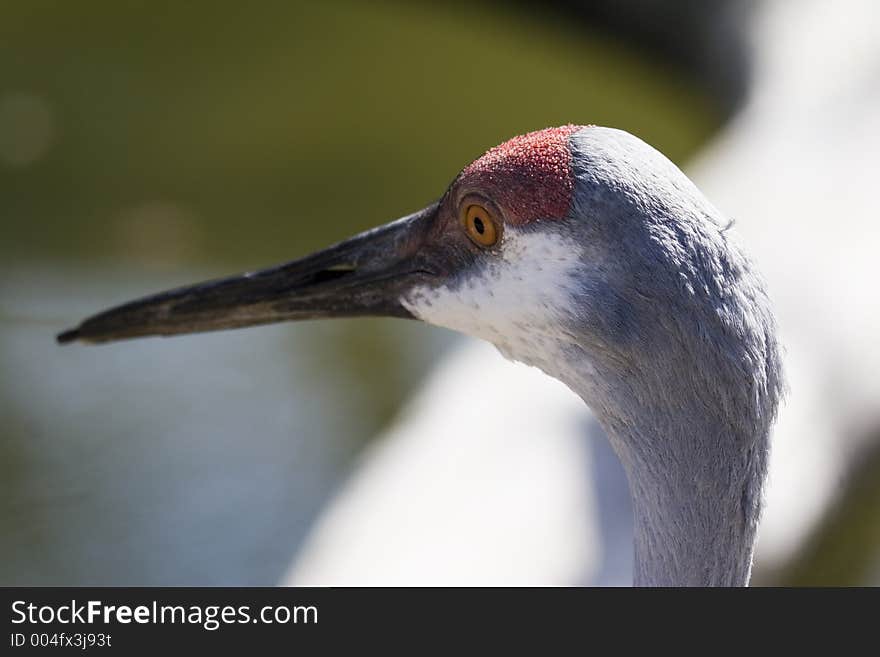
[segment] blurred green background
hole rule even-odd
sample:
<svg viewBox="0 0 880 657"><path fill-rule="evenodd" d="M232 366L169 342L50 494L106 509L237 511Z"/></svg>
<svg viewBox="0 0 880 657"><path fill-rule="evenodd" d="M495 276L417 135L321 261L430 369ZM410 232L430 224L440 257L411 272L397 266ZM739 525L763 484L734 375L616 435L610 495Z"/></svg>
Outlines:
<svg viewBox="0 0 880 657"><path fill-rule="evenodd" d="M420 208L438 196L459 169L488 148L518 133L568 122L609 124L634 132L682 164L718 127L722 111L679 72L563 15L499 3L296 2L56 2L29 0L3 3L0 13L0 521L0 583L11 584L273 584L282 575L315 514L369 437L382 427L451 337L440 330L375 320L262 328L244 332L138 342L96 349L55 347L52 334L103 307L172 285L287 260L358 231Z"/></svg>
<svg viewBox="0 0 880 657"><path fill-rule="evenodd" d="M640 59L612 40L567 27L564 21L483 2L441 7L427 3L267 2L246 10L236 3L40 2L6 3L0 36L6 152L1 189L4 205L4 258L49 258L71 262L120 261L152 267L197 263L247 266L294 256L358 229L419 208L440 194L460 168L487 148L524 131L571 122L613 124L635 131L679 162L707 137L715 122L708 100L656 63Z"/></svg>

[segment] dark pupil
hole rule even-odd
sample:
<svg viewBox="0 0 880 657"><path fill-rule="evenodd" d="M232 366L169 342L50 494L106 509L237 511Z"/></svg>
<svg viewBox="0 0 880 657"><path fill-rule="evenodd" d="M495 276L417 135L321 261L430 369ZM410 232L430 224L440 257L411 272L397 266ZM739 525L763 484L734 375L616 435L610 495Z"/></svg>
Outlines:
<svg viewBox="0 0 880 657"><path fill-rule="evenodd" d="M475 229L478 233L482 235L485 231L485 227L481 218L475 217L473 221Z"/></svg>

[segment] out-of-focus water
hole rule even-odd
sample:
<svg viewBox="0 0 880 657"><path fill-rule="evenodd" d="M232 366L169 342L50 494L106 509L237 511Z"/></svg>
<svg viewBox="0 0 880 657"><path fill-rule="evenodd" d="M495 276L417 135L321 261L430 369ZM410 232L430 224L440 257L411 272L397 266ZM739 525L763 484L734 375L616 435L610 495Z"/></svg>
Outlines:
<svg viewBox="0 0 880 657"><path fill-rule="evenodd" d="M88 1L69 5L31 1L6 4L0 34L0 386L0 581L4 584L272 584L282 574L321 504L356 458L358 447L379 429L452 336L414 323L373 320L310 323L96 347L56 347L52 335L98 309L157 289L284 260L422 206L439 195L458 169L486 148L519 132L569 122L612 124L636 132L680 161L710 132L714 119L710 105L675 76L598 35L572 30L562 21L488 5L441 7L388 3L267 3L245 10L237 3L136 4Z"/></svg>

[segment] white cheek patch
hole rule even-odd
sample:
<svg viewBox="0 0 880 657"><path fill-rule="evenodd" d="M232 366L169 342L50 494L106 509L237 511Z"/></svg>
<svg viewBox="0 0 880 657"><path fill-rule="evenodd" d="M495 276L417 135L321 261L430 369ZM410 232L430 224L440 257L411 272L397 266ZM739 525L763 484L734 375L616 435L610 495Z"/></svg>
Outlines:
<svg viewBox="0 0 880 657"><path fill-rule="evenodd" d="M563 317L571 314L571 304L581 260L581 251L575 243L553 232L525 231L507 225L503 234L500 252L485 254L486 266L456 282L456 288L419 286L400 301L413 315L428 323L448 328L486 340L496 345L505 357L534 365L549 372L561 342L570 342L563 328Z"/></svg>

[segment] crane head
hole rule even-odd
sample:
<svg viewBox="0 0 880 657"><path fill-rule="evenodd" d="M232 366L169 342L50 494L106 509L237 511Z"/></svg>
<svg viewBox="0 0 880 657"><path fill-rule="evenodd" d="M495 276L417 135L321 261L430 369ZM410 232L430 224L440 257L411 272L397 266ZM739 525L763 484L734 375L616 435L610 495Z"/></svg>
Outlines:
<svg viewBox="0 0 880 657"><path fill-rule="evenodd" d="M533 231L531 225L564 219L569 212L574 186L569 139L580 127L566 126L520 136L492 149L465 168L447 189L440 200L418 212L356 236L314 254L275 267L171 290L120 305L84 320L78 327L59 334L58 341L96 343L156 335L166 336L291 320L374 315L424 319L444 323L437 315L436 295L462 289L473 291L477 282L502 274L505 264L527 256L521 236ZM525 286L516 278L527 273L523 269L502 281L515 289L486 289L488 296L497 293L504 302ZM558 253L534 253L534 259L566 258L563 245ZM465 294L461 301L479 309L478 294ZM549 261L536 264L535 274L554 268ZM547 275L531 280L530 284L546 282ZM452 316L446 324L456 324Z"/></svg>
<svg viewBox="0 0 880 657"><path fill-rule="evenodd" d="M636 137L617 129L570 125L526 134L494 147L462 170L439 200L422 210L292 262L275 267L162 292L103 311L58 336L59 342L97 343L153 335L165 336L293 320L362 316L386 316L418 319L485 339L510 358L537 366L553 376L567 381L564 365L573 361L596 369L593 379L605 382L665 356L669 368L679 368L684 356L695 362L706 357L701 349L711 336L713 353L740 353L743 330L773 330L761 283L754 281L747 260L728 240L714 208L674 164Z"/></svg>

